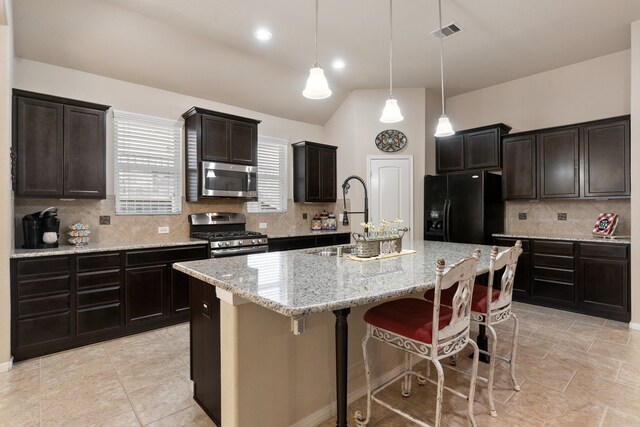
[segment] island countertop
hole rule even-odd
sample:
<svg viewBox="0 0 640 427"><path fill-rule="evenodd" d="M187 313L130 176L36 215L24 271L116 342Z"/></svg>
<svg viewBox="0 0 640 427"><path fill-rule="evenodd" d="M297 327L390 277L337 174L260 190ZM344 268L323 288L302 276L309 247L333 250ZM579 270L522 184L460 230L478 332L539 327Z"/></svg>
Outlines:
<svg viewBox="0 0 640 427"><path fill-rule="evenodd" d="M403 249L414 249L416 253L380 260L362 262L350 260L345 257L323 256L308 253L308 249L292 251L274 252L178 263L174 264L174 268L195 278L228 291L247 300L286 316L295 317L315 313L326 312L385 300L426 290L434 286L436 261L443 257L448 265L471 255L477 247L482 251L477 274L488 272L491 246L427 241L404 242Z"/></svg>

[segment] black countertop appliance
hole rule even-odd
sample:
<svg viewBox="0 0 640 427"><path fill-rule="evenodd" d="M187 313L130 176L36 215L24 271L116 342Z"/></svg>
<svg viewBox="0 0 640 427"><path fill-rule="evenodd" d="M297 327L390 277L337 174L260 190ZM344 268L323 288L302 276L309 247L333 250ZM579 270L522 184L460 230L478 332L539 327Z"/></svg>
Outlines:
<svg viewBox="0 0 640 427"><path fill-rule="evenodd" d="M22 222L24 241L24 248L31 249L54 248L59 246L58 242L60 221L57 216L57 208L51 207L43 211L23 216Z"/></svg>
<svg viewBox="0 0 640 427"><path fill-rule="evenodd" d="M433 176L429 175L425 176L424 185L424 240L431 240L464 243L491 244L491 234L503 232L504 226L504 205L501 195L501 176L483 171L475 172Z"/></svg>

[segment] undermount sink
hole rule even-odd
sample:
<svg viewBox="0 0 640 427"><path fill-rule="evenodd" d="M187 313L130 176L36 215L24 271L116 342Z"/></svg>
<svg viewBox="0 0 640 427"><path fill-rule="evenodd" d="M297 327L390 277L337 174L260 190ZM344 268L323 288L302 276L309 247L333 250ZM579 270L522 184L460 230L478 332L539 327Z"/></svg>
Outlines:
<svg viewBox="0 0 640 427"><path fill-rule="evenodd" d="M347 245L343 246L339 246L318 248L311 249L306 251L307 254L323 256L336 256L340 257L346 254L352 254L356 252L356 248L355 245Z"/></svg>

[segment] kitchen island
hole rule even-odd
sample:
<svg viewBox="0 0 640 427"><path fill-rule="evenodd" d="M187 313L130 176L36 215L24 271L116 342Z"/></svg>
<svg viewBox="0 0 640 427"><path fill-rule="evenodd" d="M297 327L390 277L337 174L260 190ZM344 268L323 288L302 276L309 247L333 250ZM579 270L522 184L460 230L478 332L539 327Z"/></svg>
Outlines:
<svg viewBox="0 0 640 427"><path fill-rule="evenodd" d="M419 298L422 292L434 286L436 260L442 257L449 264L471 255L476 247L482 252L477 274L488 272L490 246L419 241L405 244L405 249L414 249L416 253L382 260L363 262L350 260L345 257L321 256L310 250L268 253L174 264L174 268L190 276L192 319L192 343L191 366L197 401L200 390L207 399L217 393L220 400L212 405L202 405L215 420L226 426L266 426L313 425L330 415L332 402L337 402L337 426L346 426L347 391L354 398L359 396L364 379L360 341L364 333L362 315L370 305L393 298L415 294ZM379 376L388 374L401 365L401 359L394 351L380 347L374 350L382 356L372 370ZM209 377L220 382L218 390L211 384L204 384L195 377L208 371ZM217 341L218 353L198 350L210 340ZM351 338L347 332L347 317L353 308ZM211 320L205 327L202 319ZM352 359L348 364L347 353Z"/></svg>

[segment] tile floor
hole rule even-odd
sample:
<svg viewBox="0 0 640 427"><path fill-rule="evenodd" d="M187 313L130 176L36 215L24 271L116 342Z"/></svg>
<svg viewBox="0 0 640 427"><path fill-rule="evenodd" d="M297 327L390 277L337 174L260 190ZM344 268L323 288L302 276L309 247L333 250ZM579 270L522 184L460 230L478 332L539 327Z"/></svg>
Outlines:
<svg viewBox="0 0 640 427"><path fill-rule="evenodd" d="M214 425L192 399L189 378L188 323L128 337L18 363L11 372L0 373L0 426L210 426ZM628 330L627 325L598 318L524 304L515 304L514 310L521 320L517 370L521 391L516 393L510 387L510 381L505 366L498 366L495 392L498 414L496 419L489 417L485 385L479 381L476 394L475 417L479 426L616 426L640 426L640 331ZM391 388L384 392L386 398L418 417L433 420L434 386L415 387L410 398L401 398L399 390ZM444 402L443 426L467 426L466 402L446 392ZM375 404L370 427L413 425L389 411ZM454 371L445 370L446 384L462 390L468 387L468 379ZM349 405L350 425L354 425L352 415L357 409L364 409L364 398ZM463 356L458 363L461 368L468 368L470 360ZM509 327L499 327L499 337L508 336ZM321 423L322 427L336 426L333 418ZM507 339L498 344L504 351Z"/></svg>
<svg viewBox="0 0 640 427"><path fill-rule="evenodd" d="M503 364L496 367L495 397L498 417L494 419L489 414L486 385L478 381L474 413L478 426L514 426L619 427L640 426L640 331L629 330L626 324L563 311L514 302L514 310L520 321L520 337L517 351L516 376L522 390L516 393L512 388L507 366ZM400 396L399 383L383 391L379 396L414 416L432 422L435 414L435 385L414 386L412 395L406 399ZM442 425L447 426L469 426L465 401L445 391ZM391 427L410 426L414 424L374 403L369 427ZM464 392L468 389L468 379L459 373L445 368L445 384ZM499 351L507 352L512 322L504 322L498 329ZM361 398L349 406L350 425L354 424L353 415L356 410L365 410L365 399ZM458 364L461 369L470 369L471 359L460 357ZM335 419L328 419L320 427L335 427ZM479 374L486 374L488 365L480 363Z"/></svg>

